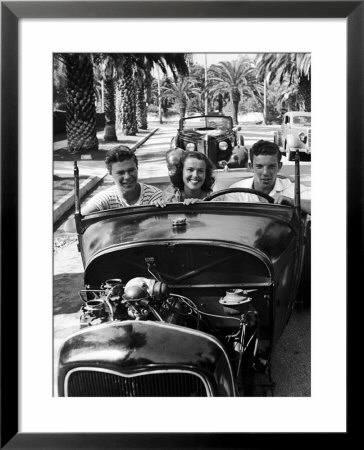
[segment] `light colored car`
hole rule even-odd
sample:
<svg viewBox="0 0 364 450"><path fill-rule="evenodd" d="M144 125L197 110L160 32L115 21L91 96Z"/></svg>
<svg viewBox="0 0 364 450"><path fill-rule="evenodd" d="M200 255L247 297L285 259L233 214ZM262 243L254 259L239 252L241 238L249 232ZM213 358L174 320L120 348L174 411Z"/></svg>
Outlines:
<svg viewBox="0 0 364 450"><path fill-rule="evenodd" d="M281 129L281 131L276 133L275 137L275 141L277 144L282 146L282 150L286 155L289 161L293 160L295 155L296 150L311 156L311 112L295 112L291 111L284 114Z"/></svg>

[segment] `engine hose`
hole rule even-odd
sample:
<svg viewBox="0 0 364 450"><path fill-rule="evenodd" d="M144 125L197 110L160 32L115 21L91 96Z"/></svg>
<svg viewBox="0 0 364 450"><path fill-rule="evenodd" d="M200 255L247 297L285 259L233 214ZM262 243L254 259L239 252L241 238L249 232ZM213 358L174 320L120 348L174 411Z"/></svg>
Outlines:
<svg viewBox="0 0 364 450"><path fill-rule="evenodd" d="M180 295L174 294L170 294L171 296L179 298L182 300L196 313L197 317L197 329L199 329L200 320L201 320L200 312L194 302L188 298Z"/></svg>
<svg viewBox="0 0 364 450"><path fill-rule="evenodd" d="M106 302L110 311L111 319L113 322L114 318L113 310L112 306L109 301L109 298L111 294L111 290L110 292L106 298L105 297L105 302Z"/></svg>
<svg viewBox="0 0 364 450"><path fill-rule="evenodd" d="M165 322L155 309L150 305L148 305L148 307L150 310L159 321L164 322Z"/></svg>
<svg viewBox="0 0 364 450"><path fill-rule="evenodd" d="M244 323L243 322L242 329L241 337L240 342L240 347L243 348L244 341L245 337L245 332L246 324ZM238 364L237 373L237 379L238 379L240 371L241 363L242 361L243 351L240 351Z"/></svg>

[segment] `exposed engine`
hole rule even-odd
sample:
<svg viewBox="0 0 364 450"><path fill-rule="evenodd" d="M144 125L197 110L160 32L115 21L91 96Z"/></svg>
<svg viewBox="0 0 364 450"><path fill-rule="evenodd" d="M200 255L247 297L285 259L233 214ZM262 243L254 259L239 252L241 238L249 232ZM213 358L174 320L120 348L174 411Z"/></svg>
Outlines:
<svg viewBox="0 0 364 450"><path fill-rule="evenodd" d="M157 279L152 279L141 277L131 278L124 286L122 279L114 279L106 280L99 289L87 289L79 292L83 302L80 320L81 327L92 326L112 321L135 320L150 320L164 322L199 330L214 335L225 347L235 368L237 375L242 371L248 358L259 371L264 371L267 362L261 349L258 350L260 323L258 312L253 305L252 298L248 296L248 292L241 289L227 289L224 296L203 296L191 298L178 292L172 292L167 284ZM213 302L215 308L211 310L204 307L207 302Z"/></svg>

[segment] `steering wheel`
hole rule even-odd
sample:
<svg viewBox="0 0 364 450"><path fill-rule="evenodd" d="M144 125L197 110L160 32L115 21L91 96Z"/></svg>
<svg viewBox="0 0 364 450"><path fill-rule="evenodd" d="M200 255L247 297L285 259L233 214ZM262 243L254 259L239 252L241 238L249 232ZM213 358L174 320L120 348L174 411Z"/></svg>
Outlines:
<svg viewBox="0 0 364 450"><path fill-rule="evenodd" d="M203 199L205 201L209 201L215 198L226 194L239 192L255 194L256 195L266 199L269 203L274 203L274 198L270 196L269 195L257 190L248 188L240 188L236 187L238 188L230 188L221 190L210 194Z"/></svg>

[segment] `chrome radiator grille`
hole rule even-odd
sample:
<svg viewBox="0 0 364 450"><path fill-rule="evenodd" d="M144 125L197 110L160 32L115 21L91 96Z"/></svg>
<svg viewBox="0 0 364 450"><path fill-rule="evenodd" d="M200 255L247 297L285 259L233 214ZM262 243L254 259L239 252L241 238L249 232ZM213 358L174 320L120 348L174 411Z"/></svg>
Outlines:
<svg viewBox="0 0 364 450"><path fill-rule="evenodd" d="M78 370L70 373L66 380L66 396L71 397L204 397L208 396L207 390L205 385L201 378L195 374L188 372L165 372L151 373L130 377L126 377L118 374L95 370Z"/></svg>

